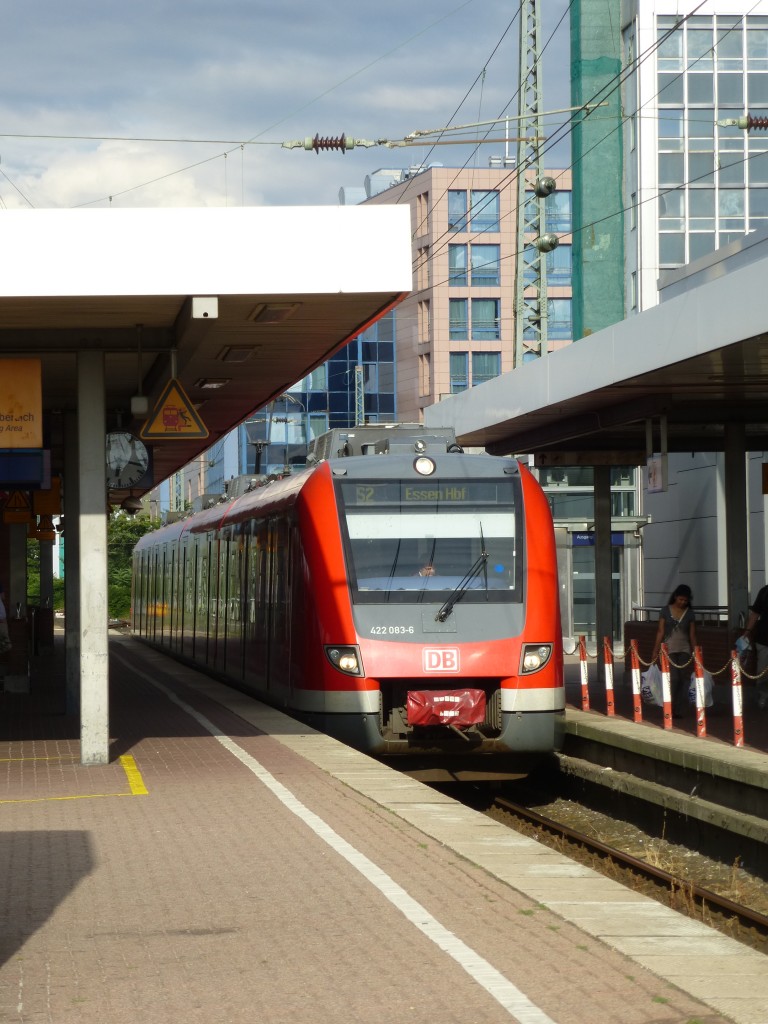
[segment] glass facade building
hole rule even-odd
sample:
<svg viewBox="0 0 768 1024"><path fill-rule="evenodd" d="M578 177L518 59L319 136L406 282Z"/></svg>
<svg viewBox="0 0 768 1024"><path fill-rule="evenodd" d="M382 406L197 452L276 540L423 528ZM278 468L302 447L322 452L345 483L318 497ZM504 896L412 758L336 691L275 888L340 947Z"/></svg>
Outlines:
<svg viewBox="0 0 768 1024"><path fill-rule="evenodd" d="M626 174L629 215L626 226L628 276L627 308L637 312L658 302L656 280L659 271L674 269L709 254L752 231L768 231L768 132L739 128L736 121L747 113L763 117L768 111L768 3L745 4L722 0L714 6L715 13L684 15L693 11L695 4L674 5L646 0L623 28L624 66L637 61L637 73L627 77L624 85Z"/></svg>
<svg viewBox="0 0 768 1024"><path fill-rule="evenodd" d="M308 441L332 428L343 428L366 422L394 422L396 417L395 309L347 344L344 348L266 407L253 413L240 428L240 470L241 474L280 473L288 467L304 466Z"/></svg>

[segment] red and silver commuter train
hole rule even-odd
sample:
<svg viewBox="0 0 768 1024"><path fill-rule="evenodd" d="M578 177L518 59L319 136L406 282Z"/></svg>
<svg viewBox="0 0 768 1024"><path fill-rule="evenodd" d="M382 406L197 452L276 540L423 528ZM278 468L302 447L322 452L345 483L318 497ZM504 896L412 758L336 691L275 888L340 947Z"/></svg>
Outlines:
<svg viewBox="0 0 768 1024"><path fill-rule="evenodd" d="M252 480L250 491L144 536L134 549L133 634L342 740L373 755L476 756L487 766L499 755L523 765L560 748L564 729L564 692L558 578L553 527L547 500L532 474L516 460L463 453L447 430L426 434L424 428L376 425L331 432L316 441L308 469L261 485Z"/></svg>

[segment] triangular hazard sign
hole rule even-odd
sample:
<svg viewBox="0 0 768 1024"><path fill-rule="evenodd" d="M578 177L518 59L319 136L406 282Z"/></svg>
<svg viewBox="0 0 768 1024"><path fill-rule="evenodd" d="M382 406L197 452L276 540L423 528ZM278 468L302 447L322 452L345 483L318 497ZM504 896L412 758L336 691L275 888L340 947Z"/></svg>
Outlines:
<svg viewBox="0 0 768 1024"><path fill-rule="evenodd" d="M31 518L31 510L30 497L26 492L19 490L14 490L9 493L3 505L2 512L2 521L6 524L21 524L30 522Z"/></svg>
<svg viewBox="0 0 768 1024"><path fill-rule="evenodd" d="M27 512L31 511L31 507L29 494L20 490L14 490L9 493L7 498L4 503L4 508L9 511L23 511Z"/></svg>
<svg viewBox="0 0 768 1024"><path fill-rule="evenodd" d="M189 439L203 439L208 437L209 433L177 379L170 380L140 432L139 437L144 440Z"/></svg>

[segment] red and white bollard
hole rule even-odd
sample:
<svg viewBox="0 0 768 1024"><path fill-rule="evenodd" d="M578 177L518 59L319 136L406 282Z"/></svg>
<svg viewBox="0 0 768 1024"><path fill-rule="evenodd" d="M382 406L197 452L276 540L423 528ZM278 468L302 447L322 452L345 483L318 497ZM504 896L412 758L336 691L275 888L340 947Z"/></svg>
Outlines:
<svg viewBox="0 0 768 1024"><path fill-rule="evenodd" d="M641 679L640 662L636 640L630 641L630 653L631 675L633 702L633 720L636 722L642 722L642 710Z"/></svg>
<svg viewBox="0 0 768 1024"><path fill-rule="evenodd" d="M732 700L734 729L734 746L739 747L744 747L743 710L743 701L741 671L741 667L737 651L733 649L731 659Z"/></svg>
<svg viewBox="0 0 768 1024"><path fill-rule="evenodd" d="M665 729L673 729L670 672L667 644L662 643L660 653L660 664L662 680L663 724Z"/></svg>
<svg viewBox="0 0 768 1024"><path fill-rule="evenodd" d="M590 705L588 685L588 671L586 641L585 636L579 636L579 651L582 695L582 710L590 710Z"/></svg>
<svg viewBox="0 0 768 1024"><path fill-rule="evenodd" d="M613 655L610 639L606 636L604 639L604 655L605 677L606 703L606 712L607 716L614 716L615 712L614 695L614 678Z"/></svg>
<svg viewBox="0 0 768 1024"><path fill-rule="evenodd" d="M694 651L695 692L696 700L696 733L698 737L705 738L707 734L706 725L705 699L704 684L704 671L702 661L702 652L701 648L697 646Z"/></svg>

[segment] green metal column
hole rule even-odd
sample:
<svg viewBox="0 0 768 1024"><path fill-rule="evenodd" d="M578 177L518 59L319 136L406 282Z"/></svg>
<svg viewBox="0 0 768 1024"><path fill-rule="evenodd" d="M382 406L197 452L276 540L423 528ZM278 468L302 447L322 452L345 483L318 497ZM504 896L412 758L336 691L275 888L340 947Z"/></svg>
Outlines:
<svg viewBox="0 0 768 1024"><path fill-rule="evenodd" d="M573 339L577 340L622 320L625 314L624 234L623 155L621 117L621 90L618 86L622 65L621 0L575 0L571 15L571 101L573 106L606 102L589 114L575 113L572 138L573 188Z"/></svg>

